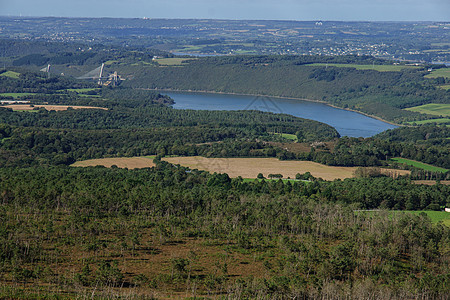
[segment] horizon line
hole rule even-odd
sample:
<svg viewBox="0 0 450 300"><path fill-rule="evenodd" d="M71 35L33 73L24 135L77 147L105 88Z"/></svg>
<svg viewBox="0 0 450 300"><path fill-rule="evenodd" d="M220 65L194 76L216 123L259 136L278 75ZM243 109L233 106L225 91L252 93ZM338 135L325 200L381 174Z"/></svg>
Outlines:
<svg viewBox="0 0 450 300"><path fill-rule="evenodd" d="M315 19L304 20L286 19L245 19L211 18L168 18L160 17L156 18L148 17L123 17L101 16L92 17L76 16L55 16L49 15L45 16L10 15L0 15L0 17L17 18L48 18L71 19L130 19L153 20L199 20L222 21L256 21L261 22L261 21L296 22L353 22L382 23L412 23L416 22L423 23L450 23L450 21L438 20L337 20Z"/></svg>

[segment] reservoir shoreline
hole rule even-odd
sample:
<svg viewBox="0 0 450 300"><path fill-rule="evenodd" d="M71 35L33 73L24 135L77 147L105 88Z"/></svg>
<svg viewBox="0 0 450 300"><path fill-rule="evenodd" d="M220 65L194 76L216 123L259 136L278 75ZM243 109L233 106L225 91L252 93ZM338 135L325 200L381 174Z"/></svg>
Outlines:
<svg viewBox="0 0 450 300"><path fill-rule="evenodd" d="M155 88L157 89L145 88L137 88L135 89L154 91L158 91L165 92L163 91L172 92L192 93L213 94L225 95L242 96L267 97L272 98L292 100L298 100L311 102L323 104L334 108L348 111L358 113L365 116L381 121L394 126L404 127L405 125L395 123L381 118L377 116L368 114L357 110L336 106L325 101L302 98L281 96L277 96L258 94L250 94L227 92L222 92L202 90L193 90L171 89L167 88L161 89Z"/></svg>

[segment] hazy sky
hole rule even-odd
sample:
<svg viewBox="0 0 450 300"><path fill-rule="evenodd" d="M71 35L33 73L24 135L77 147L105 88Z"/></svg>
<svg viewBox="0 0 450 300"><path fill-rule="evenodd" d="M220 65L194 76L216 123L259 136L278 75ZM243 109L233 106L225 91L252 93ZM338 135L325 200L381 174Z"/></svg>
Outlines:
<svg viewBox="0 0 450 300"><path fill-rule="evenodd" d="M403 21L425 20L432 21L450 21L450 0L0 0L0 15L87 17L134 17L165 18L203 18L226 19L319 20L338 20Z"/></svg>

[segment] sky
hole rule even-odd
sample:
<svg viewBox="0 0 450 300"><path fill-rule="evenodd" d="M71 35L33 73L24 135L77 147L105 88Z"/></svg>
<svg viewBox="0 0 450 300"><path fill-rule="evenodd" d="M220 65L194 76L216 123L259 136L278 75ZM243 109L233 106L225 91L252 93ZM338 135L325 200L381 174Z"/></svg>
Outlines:
<svg viewBox="0 0 450 300"><path fill-rule="evenodd" d="M0 0L0 15L7 16L44 16L67 17L93 17L158 18L231 19L268 20L325 20L348 21L450 21L450 0Z"/></svg>

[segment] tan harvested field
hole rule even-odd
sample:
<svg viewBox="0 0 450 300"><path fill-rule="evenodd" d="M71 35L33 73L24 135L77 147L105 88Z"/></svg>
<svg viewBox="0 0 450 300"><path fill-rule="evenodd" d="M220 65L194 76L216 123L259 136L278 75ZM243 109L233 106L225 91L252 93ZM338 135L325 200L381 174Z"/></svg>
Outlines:
<svg viewBox="0 0 450 300"><path fill-rule="evenodd" d="M296 173L301 173L310 172L314 177L329 180L350 178L354 177L354 173L357 167L338 167L328 166L313 162L307 161L281 161L275 158L216 158L194 157L174 157L162 159L173 164L179 164L194 169L206 170L210 172L226 173L231 177L256 178L258 173L262 173L266 178L269 174L282 174L284 178L295 178ZM390 173L402 175L406 174L410 171L400 170L384 170L383 173Z"/></svg>
<svg viewBox="0 0 450 300"><path fill-rule="evenodd" d="M173 164L179 164L194 169L205 170L211 172L226 173L231 177L256 178L258 173L262 173L266 178L270 174L282 174L284 178L295 178L296 173L301 173L310 172L314 177L328 180L352 178L357 167L338 167L328 166L313 162L305 161L281 161L275 158L208 158L196 156L192 157L167 157L162 159ZM110 167L114 165L120 168L126 168L131 169L151 167L155 166L152 157L120 157L118 158L110 158L94 159L76 162L70 166L77 167L101 166ZM393 177L410 174L409 170L385 169L381 169L382 173Z"/></svg>
<svg viewBox="0 0 450 300"><path fill-rule="evenodd" d="M151 167L156 166L153 162L153 158L143 157L122 157L118 158L112 158L94 159L76 162L70 166L77 167L102 166L109 167L115 165L120 168L126 168L131 169Z"/></svg>
<svg viewBox="0 0 450 300"><path fill-rule="evenodd" d="M436 181L432 180L416 180L412 182L416 184L431 185L435 185L436 183ZM450 181L448 180L444 181L439 182L444 185L450 185Z"/></svg>
<svg viewBox="0 0 450 300"><path fill-rule="evenodd" d="M28 105L18 105L12 104L14 105L5 105L1 107L11 108L15 111L24 111L33 110L36 108L44 108L49 111L53 110L56 111L64 111L68 109L69 107L75 109L94 109L109 110L106 108L101 107L83 106L77 106L57 105L32 105L34 106Z"/></svg>

